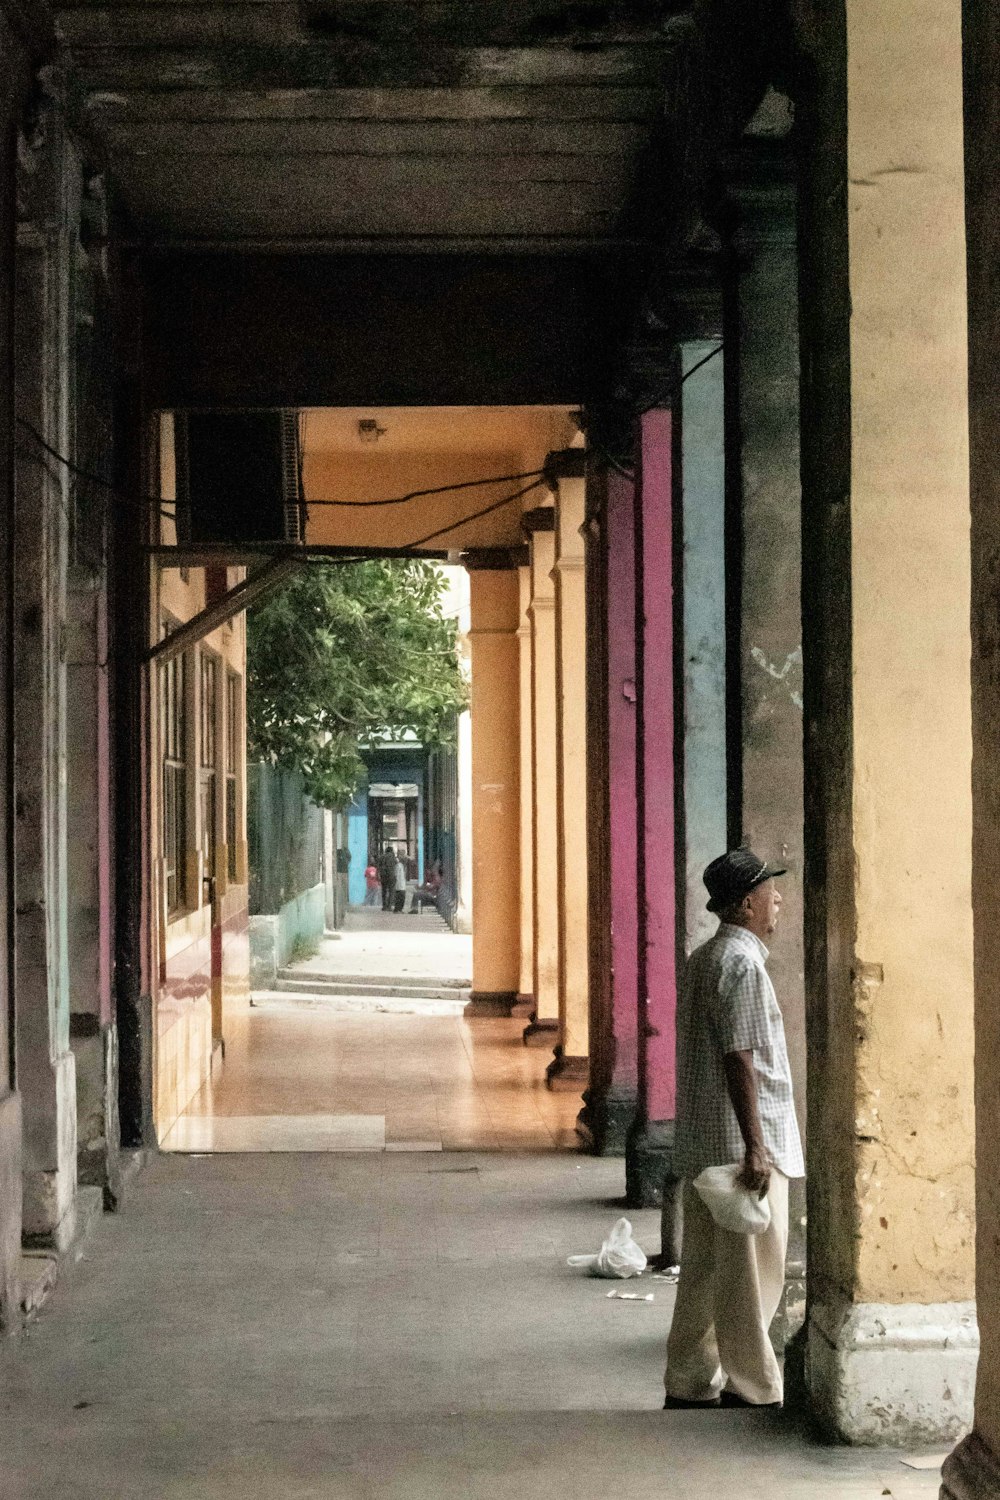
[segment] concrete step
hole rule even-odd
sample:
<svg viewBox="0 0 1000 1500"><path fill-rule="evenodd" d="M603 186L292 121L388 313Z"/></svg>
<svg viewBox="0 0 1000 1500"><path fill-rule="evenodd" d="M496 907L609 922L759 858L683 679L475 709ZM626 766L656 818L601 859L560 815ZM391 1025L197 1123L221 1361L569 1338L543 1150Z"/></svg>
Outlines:
<svg viewBox="0 0 1000 1500"><path fill-rule="evenodd" d="M449 992L451 998L391 997L378 992L363 994L320 993L314 989L298 990L286 986L279 990L253 992L250 1003L253 1008L315 1008L334 1013L351 1014L384 1014L417 1015L428 1017L456 1017L465 1014L468 998L455 989Z"/></svg>
<svg viewBox="0 0 1000 1500"><path fill-rule="evenodd" d="M332 975L285 969L278 971L275 988L280 991L329 995L369 996L383 998L442 1000L468 1000L470 992L468 981L448 980L425 981L417 979L410 980L396 976L364 976Z"/></svg>
<svg viewBox="0 0 1000 1500"><path fill-rule="evenodd" d="M78 1187L73 1207L65 1217L54 1245L23 1249L21 1257L20 1276L20 1299L22 1316L26 1322L35 1317L57 1283L62 1263L82 1258L84 1242L103 1214L103 1191L100 1187L86 1185Z"/></svg>
<svg viewBox="0 0 1000 1500"><path fill-rule="evenodd" d="M59 1260L55 1252L28 1251L21 1254L20 1275L20 1297L22 1314L26 1322L35 1316L54 1287L58 1278Z"/></svg>

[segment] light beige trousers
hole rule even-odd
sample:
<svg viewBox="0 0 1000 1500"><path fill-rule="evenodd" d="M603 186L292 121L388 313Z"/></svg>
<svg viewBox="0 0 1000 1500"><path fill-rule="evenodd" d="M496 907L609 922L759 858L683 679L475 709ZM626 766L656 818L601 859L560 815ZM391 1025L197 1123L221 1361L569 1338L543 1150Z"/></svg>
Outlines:
<svg viewBox="0 0 1000 1500"><path fill-rule="evenodd" d="M780 1402L783 1398L782 1374L767 1333L783 1293L788 1232L788 1179L772 1168L768 1197L771 1213L769 1229L758 1235L741 1235L719 1228L689 1180L684 1183L684 1219L680 1272L676 1304L668 1341L665 1386L668 1395L694 1401L711 1401L725 1387L752 1403Z"/></svg>

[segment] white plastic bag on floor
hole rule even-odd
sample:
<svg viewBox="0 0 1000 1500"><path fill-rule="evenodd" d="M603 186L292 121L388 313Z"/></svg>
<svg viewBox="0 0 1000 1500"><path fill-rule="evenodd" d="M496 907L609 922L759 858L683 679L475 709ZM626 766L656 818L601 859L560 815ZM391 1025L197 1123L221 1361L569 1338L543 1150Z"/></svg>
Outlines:
<svg viewBox="0 0 1000 1500"><path fill-rule="evenodd" d="M645 1270L647 1263L646 1255L632 1237L632 1225L626 1218L622 1217L616 1223L597 1254L569 1256L568 1262L570 1266L588 1269L592 1275L605 1278L627 1279L639 1275Z"/></svg>
<svg viewBox="0 0 1000 1500"><path fill-rule="evenodd" d="M704 1169L693 1181L693 1186L720 1227L734 1233L743 1234L760 1234L769 1227L771 1215L769 1201L738 1183L737 1178L743 1168L738 1164L725 1164Z"/></svg>

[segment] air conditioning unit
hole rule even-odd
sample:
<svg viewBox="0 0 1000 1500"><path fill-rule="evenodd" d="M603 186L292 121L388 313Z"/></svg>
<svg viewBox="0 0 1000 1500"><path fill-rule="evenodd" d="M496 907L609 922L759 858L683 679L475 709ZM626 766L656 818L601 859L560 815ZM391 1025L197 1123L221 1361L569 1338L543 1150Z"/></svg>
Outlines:
<svg viewBox="0 0 1000 1500"><path fill-rule="evenodd" d="M175 433L179 541L239 544L250 542L301 542L305 540L305 516L298 411L191 412L175 414Z"/></svg>

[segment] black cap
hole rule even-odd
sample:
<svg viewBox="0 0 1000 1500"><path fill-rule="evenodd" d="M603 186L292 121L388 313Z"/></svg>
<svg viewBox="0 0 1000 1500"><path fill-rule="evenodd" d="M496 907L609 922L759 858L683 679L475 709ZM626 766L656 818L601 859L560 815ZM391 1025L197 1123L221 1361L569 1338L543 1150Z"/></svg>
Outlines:
<svg viewBox="0 0 1000 1500"><path fill-rule="evenodd" d="M768 864L746 847L729 851L711 862L704 871L703 880L710 897L706 908L714 913L724 910L742 900L749 892L768 879L788 873L786 869Z"/></svg>

